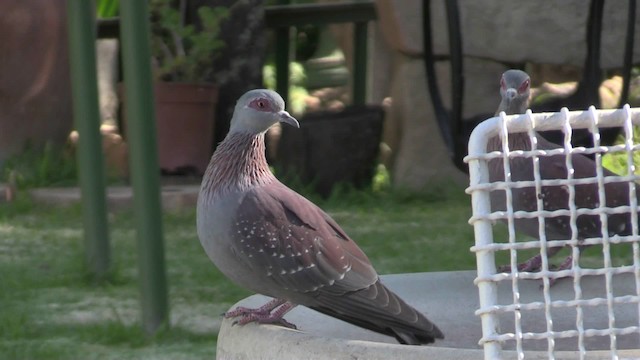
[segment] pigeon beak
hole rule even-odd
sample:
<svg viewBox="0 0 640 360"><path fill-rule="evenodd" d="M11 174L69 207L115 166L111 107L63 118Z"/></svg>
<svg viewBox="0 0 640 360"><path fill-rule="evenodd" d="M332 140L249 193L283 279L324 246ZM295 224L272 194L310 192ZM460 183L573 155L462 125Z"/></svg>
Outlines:
<svg viewBox="0 0 640 360"><path fill-rule="evenodd" d="M506 98L510 100L512 100L516 97L518 93L516 89L512 88L508 88L505 93Z"/></svg>
<svg viewBox="0 0 640 360"><path fill-rule="evenodd" d="M292 116L286 111L282 111L278 112L279 117L279 121L290 125L294 127L299 128L299 122Z"/></svg>

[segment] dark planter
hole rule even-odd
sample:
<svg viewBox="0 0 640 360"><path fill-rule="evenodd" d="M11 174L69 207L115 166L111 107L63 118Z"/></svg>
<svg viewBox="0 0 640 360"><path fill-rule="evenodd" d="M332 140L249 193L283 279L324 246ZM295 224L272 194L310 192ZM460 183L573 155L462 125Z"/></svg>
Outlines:
<svg viewBox="0 0 640 360"><path fill-rule="evenodd" d="M163 173L182 175L187 174L203 175L213 150L215 115L215 107L218 95L218 90L216 86L208 84L198 84L159 82L154 85L156 124L159 166Z"/></svg>
<svg viewBox="0 0 640 360"><path fill-rule="evenodd" d="M375 106L359 106L348 108L340 112L318 112L305 115L300 121L300 129L283 126L277 154L277 167L285 176L297 178L304 184L313 186L316 192L325 197L329 195L336 184L347 183L359 188L370 185L378 159L384 115L382 108Z"/></svg>

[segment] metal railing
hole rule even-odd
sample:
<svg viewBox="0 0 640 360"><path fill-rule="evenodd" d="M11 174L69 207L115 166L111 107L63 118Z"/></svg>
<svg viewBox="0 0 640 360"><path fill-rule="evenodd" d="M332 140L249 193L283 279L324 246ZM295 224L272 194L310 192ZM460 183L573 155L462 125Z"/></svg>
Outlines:
<svg viewBox="0 0 640 360"><path fill-rule="evenodd" d="M359 1L330 4L309 4L269 6L265 8L265 21L267 27L275 29L276 35L276 89L286 101L288 100L289 78L289 67L291 48L290 34L291 28L306 25L321 25L341 23L354 23L353 42L354 46L353 71L353 103L357 105L365 104L366 97L366 85L368 38L367 33L368 23L377 19L375 8L373 1Z"/></svg>
<svg viewBox="0 0 640 360"><path fill-rule="evenodd" d="M447 35L450 52L448 56L439 56L435 54L432 38L432 15L430 11L432 0L422 0L423 8L423 43L425 54L426 81L438 125L443 138L455 165L463 171L467 170L466 165L461 161L466 151L467 135L477 123L474 119L463 119L462 108L464 102L463 41L464 35L461 28L458 0L444 1L447 20ZM599 103L598 89L602 80L602 70L600 64L602 32L605 0L590 0L588 17L586 23L586 54L582 77L574 94L555 103L545 103L532 105L532 111L556 111L565 106L574 109L583 109ZM623 66L622 70L623 80L622 92L618 107L628 102L632 63L636 20L636 0L628 0L627 5L626 33L624 43ZM451 107L447 108L443 102L435 69L435 62L444 60L450 61L450 87ZM603 134L603 141L610 143L618 136L617 130L613 130ZM620 2L620 7L625 3Z"/></svg>
<svg viewBox="0 0 640 360"><path fill-rule="evenodd" d="M602 216L612 213L639 213L636 198L636 183L640 177L635 172L633 156L640 148L633 136L633 127L640 125L640 109L626 107L621 109L609 110L568 111L565 107L560 113L531 113L491 118L478 125L472 134L469 143L469 154L465 159L470 169L470 185L466 192L472 195L473 215L469 221L474 227L475 245L471 250L476 253L478 275L475 281L479 291L480 307L475 313L481 318L483 335L480 341L485 351L485 359L502 359L505 347L516 350L518 359L522 359L535 348L546 348L549 359L554 359L561 351L573 351L575 358L586 359L588 351L597 350L608 352L611 358L618 358L620 349L635 349L640 331L640 276L640 240L636 222L630 235L608 235L607 221L600 221L602 237L578 239L576 220L580 214L593 213ZM609 207L602 199L594 209L576 208L575 187L585 183L597 183L600 193L604 195L604 184L616 181L629 183L629 206ZM560 130L566 134L565 142L554 149L538 149L532 145L532 149L510 148L507 134L528 132L531 144L536 144L537 131ZM539 159L557 154L567 158L567 177L556 179L542 178ZM550 211L543 203L542 186L564 186L569 194L567 208ZM555 271L549 264L548 248L570 246L575 263L571 269ZM578 154L595 154L596 177L574 178L571 159ZM614 152L626 156L627 173L619 176L604 176L601 157L605 154ZM515 232L515 220L535 217L542 225L538 239L517 240ZM544 224L570 215L572 234L568 239L546 239ZM587 268L578 267L579 246L598 245L602 247L603 265ZM512 181L510 166L515 160L530 159L533 165L534 181ZM525 211L516 207L512 194L514 190L535 186L535 211ZM518 270L517 261L526 249L536 249L541 256L541 271ZM613 146L602 146L599 141L600 131L612 127L624 128L625 143ZM633 248L633 259L629 265L614 265L611 260L612 248L618 244L630 244ZM593 148L573 147L570 141L572 130L589 128L596 142ZM491 182L489 175L489 161L497 159L504 163L505 181ZM492 209L490 194L496 191L506 191L506 211ZM497 270L495 256L500 253L511 258L510 270ZM494 232L495 220L504 220L508 225L508 240ZM503 143L503 151L487 151L488 140L498 135ZM571 284L558 284L551 288L551 282L563 277L570 277ZM617 290L613 292L612 283L615 275Z"/></svg>
<svg viewBox="0 0 640 360"><path fill-rule="evenodd" d="M353 103L359 105L364 104L366 99L366 87L368 36L368 23L377 19L374 1L369 0L327 4L298 4L269 6L265 7L265 23L266 27L274 30L276 37L275 49L276 57L276 89L287 102L288 100L289 86L289 65L292 51L291 42L291 29L305 25L321 25L343 23L354 23L353 42L354 46L353 71ZM120 38L119 18L98 19L98 38Z"/></svg>

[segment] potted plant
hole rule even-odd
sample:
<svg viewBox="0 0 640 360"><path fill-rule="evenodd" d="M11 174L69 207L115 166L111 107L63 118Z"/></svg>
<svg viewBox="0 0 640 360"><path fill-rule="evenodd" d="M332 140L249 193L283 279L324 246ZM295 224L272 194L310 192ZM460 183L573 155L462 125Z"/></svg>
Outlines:
<svg viewBox="0 0 640 360"><path fill-rule="evenodd" d="M205 81L212 78L212 64L218 50L226 45L219 37L220 23L228 17L228 9L224 7L213 7L202 6L197 11L201 26L197 28L192 24L186 24L187 0L150 0L152 65L155 78L154 89L159 163L163 172L173 174L203 174L206 168L213 148L215 107L218 93L216 86Z"/></svg>

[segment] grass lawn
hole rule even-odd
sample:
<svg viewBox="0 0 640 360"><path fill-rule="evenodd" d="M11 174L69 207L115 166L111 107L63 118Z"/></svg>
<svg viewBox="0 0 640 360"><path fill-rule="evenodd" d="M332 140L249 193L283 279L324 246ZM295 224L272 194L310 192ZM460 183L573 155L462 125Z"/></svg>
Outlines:
<svg viewBox="0 0 640 360"><path fill-rule="evenodd" d="M6 359L213 359L220 314L241 298L251 294L227 281L210 262L201 248L195 230L195 210L165 214L164 219L167 270L170 291L171 327L160 331L154 338L145 338L139 326L139 289L137 279L136 242L132 212L122 212L109 214L113 268L109 282L96 284L89 279L84 264L81 210L77 207L68 209L44 208L20 199L13 203L0 206L0 354ZM363 248L381 274L390 273L469 269L475 268L474 255L467 250L473 243L473 232L467 221L470 215L469 199L461 189L424 194L347 193L319 202Z"/></svg>
<svg viewBox="0 0 640 360"><path fill-rule="evenodd" d="M215 355L216 337L220 322L220 314L249 293L226 280L210 262L201 248L195 232L195 210L164 214L166 258L170 295L171 325L152 338L146 338L139 327L139 289L137 280L136 245L133 216L129 211L109 214L113 269L108 282L94 283L89 279L84 264L81 212L78 207L68 209L44 208L21 198L15 203L0 205L0 359L213 359ZM462 189L447 189L426 194L349 192L324 200L314 199L336 219L367 253L380 274L393 273L475 269L475 256L468 250L473 244L473 229L467 222L471 212L469 198ZM586 260L601 258L601 250L594 248L585 251ZM614 255L616 261L628 262L629 252L625 250ZM495 234L503 239L506 233L504 225L499 225ZM508 263L508 253L498 255L499 263Z"/></svg>

